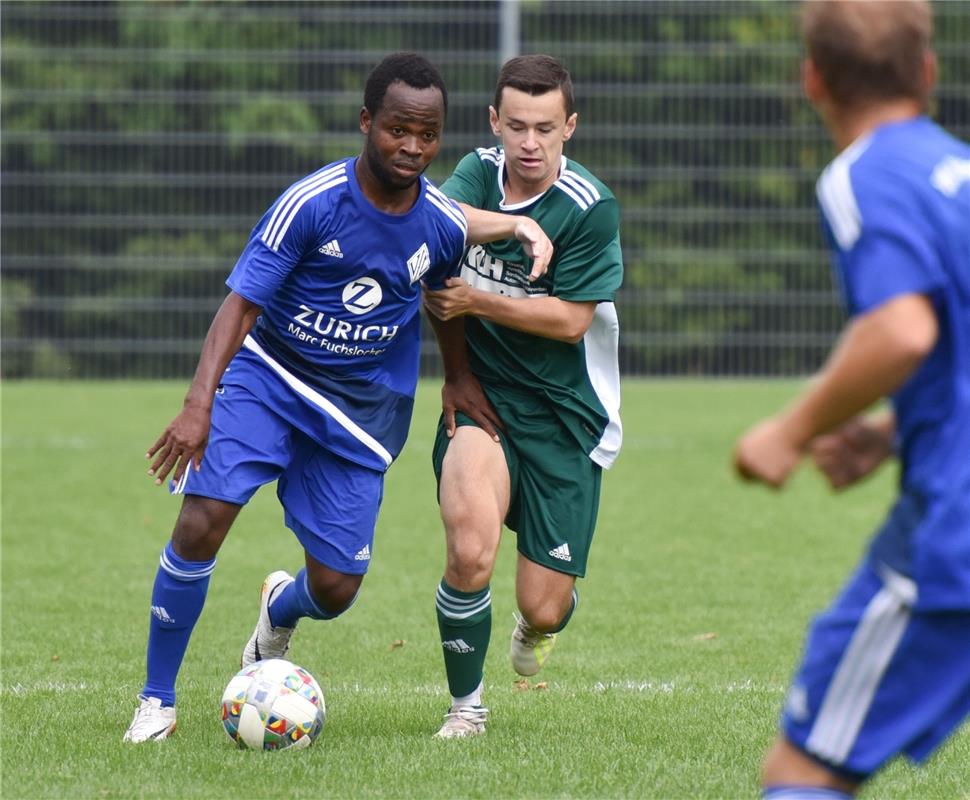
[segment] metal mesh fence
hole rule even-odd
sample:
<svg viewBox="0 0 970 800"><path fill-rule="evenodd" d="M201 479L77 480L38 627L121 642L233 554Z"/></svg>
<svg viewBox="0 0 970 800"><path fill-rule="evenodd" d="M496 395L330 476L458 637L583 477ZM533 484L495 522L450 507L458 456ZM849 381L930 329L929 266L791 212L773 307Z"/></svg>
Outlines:
<svg viewBox="0 0 970 800"><path fill-rule="evenodd" d="M486 115L499 63L513 52L547 52L563 59L575 77L580 125L566 152L608 183L620 199L626 278L619 300L622 368L626 375L802 375L818 366L842 320L818 232L813 194L814 179L833 153L822 128L799 92L796 5L784 2L534 2L2 3L2 249L3 373L5 377L169 377L191 375L209 320L226 292L224 281L256 220L285 186L320 166L360 150L357 117L367 71L388 51L421 50L440 67L450 88L450 112L441 154L428 175L440 181L467 150L493 143ZM959 136L970 137L970 3L936 3L936 48L942 68L934 115ZM438 368L432 337L426 337L422 368L427 375Z"/></svg>

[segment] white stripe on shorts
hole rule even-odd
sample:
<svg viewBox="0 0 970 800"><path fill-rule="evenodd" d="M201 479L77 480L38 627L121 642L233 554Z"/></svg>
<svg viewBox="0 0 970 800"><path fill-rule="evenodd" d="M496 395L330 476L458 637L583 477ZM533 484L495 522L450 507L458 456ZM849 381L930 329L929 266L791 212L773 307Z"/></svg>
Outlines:
<svg viewBox="0 0 970 800"><path fill-rule="evenodd" d="M910 607L889 587L885 587L872 598L835 672L805 746L809 752L834 765L842 764L849 756L886 669L911 618Z"/></svg>

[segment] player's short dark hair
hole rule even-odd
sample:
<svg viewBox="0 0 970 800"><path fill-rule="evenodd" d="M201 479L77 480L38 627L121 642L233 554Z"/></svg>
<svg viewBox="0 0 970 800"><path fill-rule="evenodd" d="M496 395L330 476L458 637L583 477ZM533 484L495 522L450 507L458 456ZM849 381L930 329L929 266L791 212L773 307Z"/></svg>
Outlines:
<svg viewBox="0 0 970 800"><path fill-rule="evenodd" d="M928 88L924 84L924 59L929 50L932 31L932 15L928 4L922 0L807 0L802 7L802 30L809 57L815 65L833 99L841 106L891 99L912 98L926 105Z"/></svg>
<svg viewBox="0 0 970 800"><path fill-rule="evenodd" d="M495 90L494 107L497 111L500 107L503 88L508 87L527 93L531 96L539 96L558 89L562 91L565 102L567 120L573 114L575 101L573 87L569 71L556 59L548 55L532 54L515 57L505 62L500 71Z"/></svg>
<svg viewBox="0 0 970 800"><path fill-rule="evenodd" d="M419 89L435 87L441 91L445 111L447 114L448 102L447 91L443 78L435 66L422 55L412 52L398 52L387 56L372 70L367 79L364 91L364 106L373 117L380 109L389 86L396 82L402 82L411 87Z"/></svg>

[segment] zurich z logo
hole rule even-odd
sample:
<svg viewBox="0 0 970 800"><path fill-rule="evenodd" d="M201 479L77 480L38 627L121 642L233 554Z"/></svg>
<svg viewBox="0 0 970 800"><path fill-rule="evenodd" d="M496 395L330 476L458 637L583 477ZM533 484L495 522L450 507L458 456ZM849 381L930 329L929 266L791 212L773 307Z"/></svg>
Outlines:
<svg viewBox="0 0 970 800"><path fill-rule="evenodd" d="M382 290L377 281L369 277L361 277L347 284L344 288L342 296L342 302L347 310L356 315L361 315L375 308L382 302Z"/></svg>

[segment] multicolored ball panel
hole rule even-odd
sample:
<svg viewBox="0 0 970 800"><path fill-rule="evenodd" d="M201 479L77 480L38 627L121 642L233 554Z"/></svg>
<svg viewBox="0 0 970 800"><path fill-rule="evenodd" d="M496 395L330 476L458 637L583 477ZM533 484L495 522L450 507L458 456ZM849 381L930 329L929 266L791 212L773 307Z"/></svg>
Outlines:
<svg viewBox="0 0 970 800"><path fill-rule="evenodd" d="M283 659L272 659L259 662L240 671L228 684L222 698L222 721L227 734L240 749L257 749L272 750L308 747L322 731L325 720L325 706L323 693L315 679L308 671Z"/></svg>

